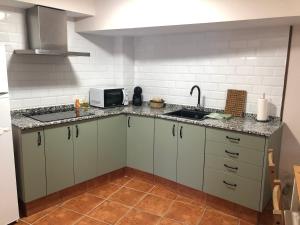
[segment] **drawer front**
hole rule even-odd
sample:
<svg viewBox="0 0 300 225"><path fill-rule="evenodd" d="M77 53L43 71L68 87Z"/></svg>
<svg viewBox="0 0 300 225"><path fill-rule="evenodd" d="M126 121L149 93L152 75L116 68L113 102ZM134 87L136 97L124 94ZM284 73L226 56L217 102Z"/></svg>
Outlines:
<svg viewBox="0 0 300 225"><path fill-rule="evenodd" d="M205 167L207 167L221 171L231 174L246 178L252 179L257 181L260 182L262 178L262 174L263 168L261 167L231 159L213 155L209 154L205 154Z"/></svg>
<svg viewBox="0 0 300 225"><path fill-rule="evenodd" d="M232 144L234 146L242 146L257 150L258 151L264 151L265 143L265 138L263 137L249 135L237 133L238 132L223 131L225 130L209 129L210 128L206 129L206 134L207 140L211 140L213 141L220 142L228 144Z"/></svg>
<svg viewBox="0 0 300 225"><path fill-rule="evenodd" d="M259 211L260 199L261 187L261 183L248 179L233 175L227 173L206 168L204 175L204 192L227 200L252 209L258 211Z"/></svg>
<svg viewBox="0 0 300 225"><path fill-rule="evenodd" d="M239 146L234 146L230 144L226 144L218 142L215 142L207 140L206 145L206 154L210 154L218 156L223 157L229 158L235 161L239 161L248 163L259 166L263 166L264 158L264 152L258 151Z"/></svg>

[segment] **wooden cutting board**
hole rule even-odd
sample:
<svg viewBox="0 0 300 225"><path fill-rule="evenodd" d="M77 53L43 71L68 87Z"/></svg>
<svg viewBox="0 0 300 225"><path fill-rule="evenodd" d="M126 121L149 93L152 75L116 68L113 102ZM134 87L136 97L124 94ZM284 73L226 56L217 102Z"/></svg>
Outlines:
<svg viewBox="0 0 300 225"><path fill-rule="evenodd" d="M228 89L227 92L227 96L225 110L225 114L231 114L236 117L243 117L245 112L246 100L247 92L244 90L240 90Z"/></svg>

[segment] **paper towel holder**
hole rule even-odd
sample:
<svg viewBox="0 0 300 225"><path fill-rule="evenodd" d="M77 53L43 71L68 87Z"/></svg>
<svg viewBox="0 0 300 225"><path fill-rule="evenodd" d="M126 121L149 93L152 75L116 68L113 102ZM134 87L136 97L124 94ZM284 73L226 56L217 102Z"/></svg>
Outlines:
<svg viewBox="0 0 300 225"><path fill-rule="evenodd" d="M265 123L270 121L270 118L268 114L269 103L265 97L265 93L263 93L262 97L258 99L257 106L258 104L257 109L257 114L255 119L258 123L259 122ZM259 117L266 117L266 119L259 119ZM259 115L259 112L263 113L263 115ZM261 110L263 110L266 112L261 112Z"/></svg>

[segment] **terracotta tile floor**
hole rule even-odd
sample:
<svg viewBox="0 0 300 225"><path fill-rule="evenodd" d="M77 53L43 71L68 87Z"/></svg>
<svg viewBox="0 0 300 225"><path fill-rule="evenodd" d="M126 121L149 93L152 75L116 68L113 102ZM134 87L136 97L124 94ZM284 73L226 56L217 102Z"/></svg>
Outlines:
<svg viewBox="0 0 300 225"><path fill-rule="evenodd" d="M251 223L243 221L233 216L226 214L227 211L224 205L222 209L218 208L218 210L213 208L197 198L193 199L185 196L179 195L172 187L168 187L160 184L156 184L137 178L123 177L115 180L109 183L100 185L89 191L50 208L28 217L19 220L18 225L26 225L30 224L39 225L105 225L202 225L252 225ZM270 225L265 222L261 225Z"/></svg>

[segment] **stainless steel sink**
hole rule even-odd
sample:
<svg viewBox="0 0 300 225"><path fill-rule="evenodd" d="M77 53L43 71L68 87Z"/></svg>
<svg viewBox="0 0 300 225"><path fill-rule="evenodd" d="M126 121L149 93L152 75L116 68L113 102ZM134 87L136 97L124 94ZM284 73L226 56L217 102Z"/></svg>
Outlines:
<svg viewBox="0 0 300 225"><path fill-rule="evenodd" d="M170 112L163 115L165 115L177 117L184 118L199 120L201 120L205 119L205 116L211 113L208 112L196 110L182 109L181 110Z"/></svg>

